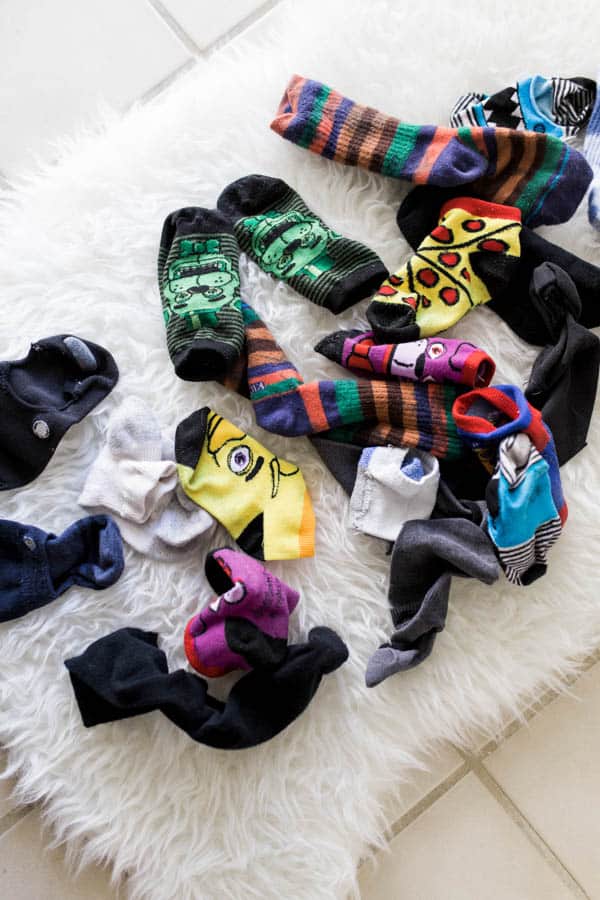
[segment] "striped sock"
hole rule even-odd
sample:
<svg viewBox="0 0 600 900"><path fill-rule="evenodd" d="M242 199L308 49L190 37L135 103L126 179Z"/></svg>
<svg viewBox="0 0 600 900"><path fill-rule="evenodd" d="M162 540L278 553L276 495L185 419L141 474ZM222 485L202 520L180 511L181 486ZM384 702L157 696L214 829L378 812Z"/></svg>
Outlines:
<svg viewBox="0 0 600 900"><path fill-rule="evenodd" d="M320 82L293 75L270 127L283 137L326 158L422 184L446 186L475 182L476 194L485 200L520 207L525 222L533 227L567 221L576 210L591 180L591 171L582 155L558 139L545 134L501 128L466 127L455 129L442 127L409 125L369 107L359 105Z"/></svg>
<svg viewBox="0 0 600 900"><path fill-rule="evenodd" d="M438 334L452 326L473 308L488 302L495 293L502 292L510 282L519 265L521 224L519 209L466 197L449 200L441 209L438 224L419 246L413 257L379 287L366 313L378 342L403 342Z"/></svg>
<svg viewBox="0 0 600 900"><path fill-rule="evenodd" d="M497 458L498 446L505 437L521 432L526 434L547 464L552 491L552 497L562 524L566 522L568 511L562 490L559 467L553 436L543 420L540 412L529 404L520 388L513 385L496 385L465 393L455 401L452 412L460 435L477 450L488 454L488 458Z"/></svg>
<svg viewBox="0 0 600 900"><path fill-rule="evenodd" d="M461 388L448 385L404 381L393 383L364 379L360 381L342 380L304 382L297 369L290 363L266 326L245 302L242 307L246 329L247 383L257 422L268 431L289 436L307 435L337 429L355 431L369 423L380 426L388 434L394 433L394 439L386 442L428 451L438 457L459 457L464 450L451 414L452 404Z"/></svg>
<svg viewBox="0 0 600 900"><path fill-rule="evenodd" d="M600 229L600 91L596 95L596 100L586 132L584 143L584 154L593 171L593 182L588 201L588 217L591 224L595 229Z"/></svg>
<svg viewBox="0 0 600 900"><path fill-rule="evenodd" d="M586 78L547 78L538 75L519 80L516 85L505 88L491 95L476 93L468 93L458 98L451 112L450 123L452 128L469 127L503 127L511 129L533 131L562 139L573 136L584 126L590 115L596 94L596 82Z"/></svg>
<svg viewBox="0 0 600 900"><path fill-rule="evenodd" d="M496 470L488 486L486 497L489 512L487 530L497 550L499 558L508 579L512 584L523 585L530 584L545 573L547 566L547 555L550 548L558 539L562 530L562 524L553 499L548 465L527 435L521 431L500 441Z"/></svg>
<svg viewBox="0 0 600 900"><path fill-rule="evenodd" d="M338 235L307 207L301 197L282 180L261 175L250 175L230 184L221 194L217 202L218 207L233 223L240 248L267 273L284 281L315 304L329 309L337 314L373 293L389 273L380 258L366 246Z"/></svg>
<svg viewBox="0 0 600 900"><path fill-rule="evenodd" d="M219 211L191 207L178 210L167 216L162 229L158 261L158 280L167 334L167 346L177 375L184 380L205 381L221 378L235 363L243 347L244 333L240 304L238 261L239 248L230 224Z"/></svg>

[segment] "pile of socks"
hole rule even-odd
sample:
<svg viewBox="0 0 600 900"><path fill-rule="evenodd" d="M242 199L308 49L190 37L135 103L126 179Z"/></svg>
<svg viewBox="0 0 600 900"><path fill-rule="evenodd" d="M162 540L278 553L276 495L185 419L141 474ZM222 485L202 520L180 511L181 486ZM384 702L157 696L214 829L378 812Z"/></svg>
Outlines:
<svg viewBox="0 0 600 900"><path fill-rule="evenodd" d="M249 400L258 427L286 438L306 436L349 496L350 521L354 530L389 543L391 635L369 658L364 679L369 688L426 660L446 622L452 577L474 578L491 585L503 571L511 585L526 586L543 576L568 514L558 468L585 447L600 371L600 339L588 329L600 325L600 270L531 230L570 219L591 183L589 220L599 223L600 105L594 80L534 75L491 94L467 93L457 99L447 127L414 125L359 104L316 80L292 76L270 127L283 138L331 160L415 183L397 212L398 226L414 252L392 274L372 249L335 231L283 179L252 173L224 187L213 208L190 206L173 211L164 220L158 254L158 282L170 359L177 377L192 382L216 381ZM47 605L73 586L103 590L116 582L124 568L122 541L149 559L193 565L219 522L240 548L223 547L206 552L204 572L214 596L186 623L182 640L190 670L170 671L156 634L129 625L102 637L65 663L85 727L159 711L196 742L223 749L247 749L277 736L308 707L323 677L344 664L349 650L335 631L319 625L300 643L289 642L300 593L267 569L262 561L301 559L315 554L315 515L301 468L207 405L183 417L171 439L142 398L129 397L110 415L104 444L86 475L78 502L93 513L55 536L35 526L0 519L0 623ZM24 487L44 471L66 432L109 394L120 374L110 352L76 335L61 334L33 343L26 358L0 363L0 490ZM330 331L313 349L345 370L344 376L305 381L260 316L242 296L240 254L274 279L335 316L365 300L368 326ZM497 366L489 353L452 331L467 313L486 304L523 339L540 347L526 387L492 383ZM207 680L241 672L224 702L209 695ZM567 142L588 124L583 155Z"/></svg>

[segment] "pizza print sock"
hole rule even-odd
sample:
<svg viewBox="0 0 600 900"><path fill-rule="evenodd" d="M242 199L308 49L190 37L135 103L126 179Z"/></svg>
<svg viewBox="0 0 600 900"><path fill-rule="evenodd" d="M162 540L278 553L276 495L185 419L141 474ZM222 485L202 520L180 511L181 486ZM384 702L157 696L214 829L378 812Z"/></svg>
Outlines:
<svg viewBox="0 0 600 900"><path fill-rule="evenodd" d="M376 344L373 332L351 331L335 331L322 339L313 349L352 372L366 377L405 378L416 381L426 381L456 383L474 387L487 386L495 373L495 363L487 353L469 342L453 339L436 337L398 344Z"/></svg>
<svg viewBox="0 0 600 900"><path fill-rule="evenodd" d="M380 287L367 310L367 316L378 343L410 341L437 334L453 325L475 306L486 303L509 283L518 263L519 253L520 211L516 208L487 203L473 198L458 198L442 206L438 225L420 245L415 254L400 270L389 277Z"/></svg>
<svg viewBox="0 0 600 900"><path fill-rule="evenodd" d="M552 434L543 420L540 412L529 404L522 391L514 385L498 385L471 391L457 398L453 407L453 415L460 434L493 468L497 459L499 443L506 437L521 432L526 434L547 464L552 491L552 497L562 524L566 522L568 511L563 494L556 450Z"/></svg>
<svg viewBox="0 0 600 900"><path fill-rule="evenodd" d="M553 498L548 465L524 432L507 436L500 443L496 470L486 492L489 515L485 526L495 546L502 566L509 581L517 585L528 585L546 573L548 551L558 539L562 530L562 525Z"/></svg>
<svg viewBox="0 0 600 900"><path fill-rule="evenodd" d="M459 456L464 448L457 436L449 405L460 390L458 386L419 383L406 380L396 383L363 379L359 381L343 380L304 382L299 372L289 361L267 327L247 304L242 304L246 327L247 383L257 422L268 431L289 436L310 435L336 428L384 422L397 429L403 445L427 451L437 456Z"/></svg>
<svg viewBox="0 0 600 900"><path fill-rule="evenodd" d="M339 313L373 293L389 273L380 258L366 246L337 234L309 209L299 195L282 180L263 175L250 175L230 184L218 198L217 206L233 223L240 248L266 272L288 284L315 304L326 307L334 313Z"/></svg>
<svg viewBox="0 0 600 900"><path fill-rule="evenodd" d="M185 629L184 646L187 658L192 667L206 677L219 677L232 671L273 666L282 661L287 649L289 617L299 602L299 594L266 569L261 563L244 554L228 548L211 551L206 557L205 574L216 596L197 614L191 619Z"/></svg>
<svg viewBox="0 0 600 900"><path fill-rule="evenodd" d="M292 559L314 555L315 520L311 502L302 473L297 465L275 455L255 439L215 412L206 407L190 415L178 425L175 438L175 454L180 482L186 495L218 520L229 532L243 550L258 559Z"/></svg>
<svg viewBox="0 0 600 900"><path fill-rule="evenodd" d="M551 343L553 339L544 318L530 296L530 288L534 271L542 264L546 262L555 264L565 271L575 284L581 303L580 324L588 328L600 327L600 268L551 242L529 227L523 226L520 233L520 255L518 264L505 288L495 293L488 306L509 325L514 332L526 342L540 346ZM397 223L402 233L411 246L416 249L437 224L441 207L459 194L456 189L445 189L426 186L416 188L407 195L397 212Z"/></svg>
<svg viewBox="0 0 600 900"><path fill-rule="evenodd" d="M172 212L165 220L161 236L158 260L158 280L167 335L167 346L177 375L187 381L205 381L219 379L233 366L243 347L244 336L240 305L238 261L239 249L230 223L219 211L191 207Z"/></svg>
<svg viewBox="0 0 600 900"><path fill-rule="evenodd" d="M462 127L455 129L433 126L410 125L370 107L360 105L320 82L294 75L287 86L271 127L277 133L301 147L344 164L355 165L389 176L408 180L421 185L454 186L472 184L475 195L489 202L513 205L521 210L524 221L532 227L566 221L573 215L583 198L592 178L592 171L583 155L561 140L550 135L503 128Z"/></svg>

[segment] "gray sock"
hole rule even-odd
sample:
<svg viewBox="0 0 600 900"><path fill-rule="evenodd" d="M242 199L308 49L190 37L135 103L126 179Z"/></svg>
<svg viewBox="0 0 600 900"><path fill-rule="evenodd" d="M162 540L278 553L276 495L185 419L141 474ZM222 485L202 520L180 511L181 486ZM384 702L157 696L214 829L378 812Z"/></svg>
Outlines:
<svg viewBox="0 0 600 900"><path fill-rule="evenodd" d="M491 541L481 527L468 519L450 518L412 521L405 524L394 546L391 564L390 586L388 595L395 629L388 644L383 645L373 654L368 663L365 678L367 686L375 686L393 674L416 666L430 655L437 633L444 628L447 614L451 575L458 575L476 578L489 585L499 577L500 570Z"/></svg>

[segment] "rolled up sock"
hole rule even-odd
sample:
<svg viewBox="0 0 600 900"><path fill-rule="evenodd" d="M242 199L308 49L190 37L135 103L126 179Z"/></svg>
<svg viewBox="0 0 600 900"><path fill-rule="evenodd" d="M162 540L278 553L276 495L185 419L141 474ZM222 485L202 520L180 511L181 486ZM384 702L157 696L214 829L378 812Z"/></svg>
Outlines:
<svg viewBox="0 0 600 900"><path fill-rule="evenodd" d="M500 561L509 581L517 585L529 585L546 572L548 551L560 536L562 525L553 500L548 465L535 448L527 435L523 432L511 435L500 442L497 467L486 493L489 515L485 526L497 550Z"/></svg>
<svg viewBox="0 0 600 900"><path fill-rule="evenodd" d="M276 133L298 145L330 159L349 165L357 165L382 174L415 182L446 187L472 183L476 196L488 201L516 206L522 211L524 221L532 227L566 221L572 216L584 196L592 176L591 169L582 155L555 137L534 132L519 132L506 128L450 128L408 125L393 117L354 102L320 82L294 75L287 86L271 127Z"/></svg>
<svg viewBox="0 0 600 900"><path fill-rule="evenodd" d="M314 555L315 520L312 505L303 476L298 466L272 453L256 440L210 409L205 407L180 422L176 430L175 451L180 482L187 496L221 522L244 551L259 559L293 559Z"/></svg>
<svg viewBox="0 0 600 900"><path fill-rule="evenodd" d="M69 334L61 334L38 341L31 346L27 357L14 361L0 362L0 491L20 487L33 481L46 467L68 429L80 421L109 394L117 382L119 373L113 356L101 346Z"/></svg>
<svg viewBox="0 0 600 900"><path fill-rule="evenodd" d="M391 675L417 666L430 655L437 635L445 626L452 575L474 577L487 584L493 583L499 576L500 571L491 541L485 532L474 522L459 518L407 522L401 530L392 552L389 593L388 597L395 629L388 643L380 647L369 659L366 672L366 685L371 688Z"/></svg>
<svg viewBox="0 0 600 900"><path fill-rule="evenodd" d="M167 346L177 375L187 381L207 381L223 377L235 363L243 348L244 333L240 308L239 249L231 224L218 210L189 207L178 210L167 216L162 230L158 260L158 280L167 334Z"/></svg>
<svg viewBox="0 0 600 900"><path fill-rule="evenodd" d="M299 594L251 557L224 547L206 555L205 574L216 595L204 608L189 621L185 630L184 645L187 658L191 666L206 677L219 677L237 669L246 670L277 665L284 658L287 648L289 618L299 601Z"/></svg>
<svg viewBox="0 0 600 900"><path fill-rule="evenodd" d="M492 94L470 93L460 96L453 107L450 117L450 124L453 128L485 126L531 131L563 139L576 135L589 119L596 95L596 82L587 78L564 78L558 77L546 78L540 75L535 75L517 81L516 85L505 88Z"/></svg>
<svg viewBox="0 0 600 900"><path fill-rule="evenodd" d="M545 262L553 263L565 271L575 284L581 303L580 325L590 328L600 326L600 268L578 257L561 247L552 243L527 227L523 226L520 233L521 249L518 264L506 289L496 293L487 305L507 323L518 336L531 344L544 345L553 342L545 318L530 296L530 287L535 269ZM408 194L400 206L397 216L397 222L402 234L415 250L437 224L440 210L445 203L457 196L465 194L464 189L444 189L428 186L416 188Z"/></svg>
<svg viewBox="0 0 600 900"><path fill-rule="evenodd" d="M547 463L552 489L552 496L562 524L566 522L568 511L562 490L558 461L552 433L544 422L539 411L530 405L521 390L513 385L498 385L472 391L456 399L453 409L453 413L460 435L474 447L489 455L490 459L496 460L500 443L506 437L524 432Z"/></svg>
<svg viewBox="0 0 600 900"><path fill-rule="evenodd" d="M337 634L328 628L318 627L310 630L307 642L289 646L281 663L273 669L256 670L245 675L235 684L225 703L208 695L206 680L181 669L169 673L166 655L157 647L157 635L134 628L123 628L92 643L81 655L65 661L84 726L88 727L128 718L158 710L197 743L223 749L245 749L267 741L285 729L306 709L316 692L323 676L334 671L346 661L349 651Z"/></svg>
<svg viewBox="0 0 600 900"><path fill-rule="evenodd" d="M351 521L356 530L390 541L395 541L404 524L413 519L429 519L435 504L439 479L439 467L437 459L429 454L397 447L372 447L364 450L359 461L356 480L350 500Z"/></svg>
<svg viewBox="0 0 600 900"><path fill-rule="evenodd" d="M455 324L474 307L486 303L509 284L517 266L520 250L519 235L521 226L519 209L463 197L449 201L441 208L438 224L422 242L413 257L399 270L384 281L372 299L367 311L367 317L378 343L410 341L437 334Z"/></svg>
<svg viewBox="0 0 600 900"><path fill-rule="evenodd" d="M241 249L266 272L288 284L315 304L339 313L371 294L387 276L388 272L380 258L371 250L358 242L342 237L330 228L308 208L300 196L282 180L263 175L249 175L230 184L218 198L217 206L233 223Z"/></svg>
<svg viewBox="0 0 600 900"><path fill-rule="evenodd" d="M532 368L525 395L528 401L540 411L554 438L559 465L563 465L585 446L596 397L600 362L600 339L577 321L581 314L581 303L576 287L568 274L553 263L543 263L534 272L530 288L531 302L546 324L551 340L540 352Z"/></svg>
<svg viewBox="0 0 600 900"><path fill-rule="evenodd" d="M430 452L437 456L458 456L462 451L460 442L456 441L454 423L448 409L460 388L448 385L414 383L407 381L397 384L368 380L355 381L345 380L304 382L299 372L286 357L267 327L247 304L242 305L246 325L247 383L257 422L268 431L289 436L314 434L333 429L385 423L402 435L401 444Z"/></svg>
<svg viewBox="0 0 600 900"><path fill-rule="evenodd" d="M463 340L436 337L398 344L376 344L373 332L349 331L335 331L323 339L313 348L326 357L353 372L366 377L405 378L416 381L431 381L439 383L457 383L472 387L489 385L495 371L495 363L487 353L469 342Z"/></svg>
<svg viewBox="0 0 600 900"><path fill-rule="evenodd" d="M76 521L58 536L33 526L7 520L0 520L0 622L16 619L55 600L71 587L78 586L99 590L109 587L117 581L122 572L124 564L121 539L118 528L110 518L105 516L91 516Z"/></svg>

